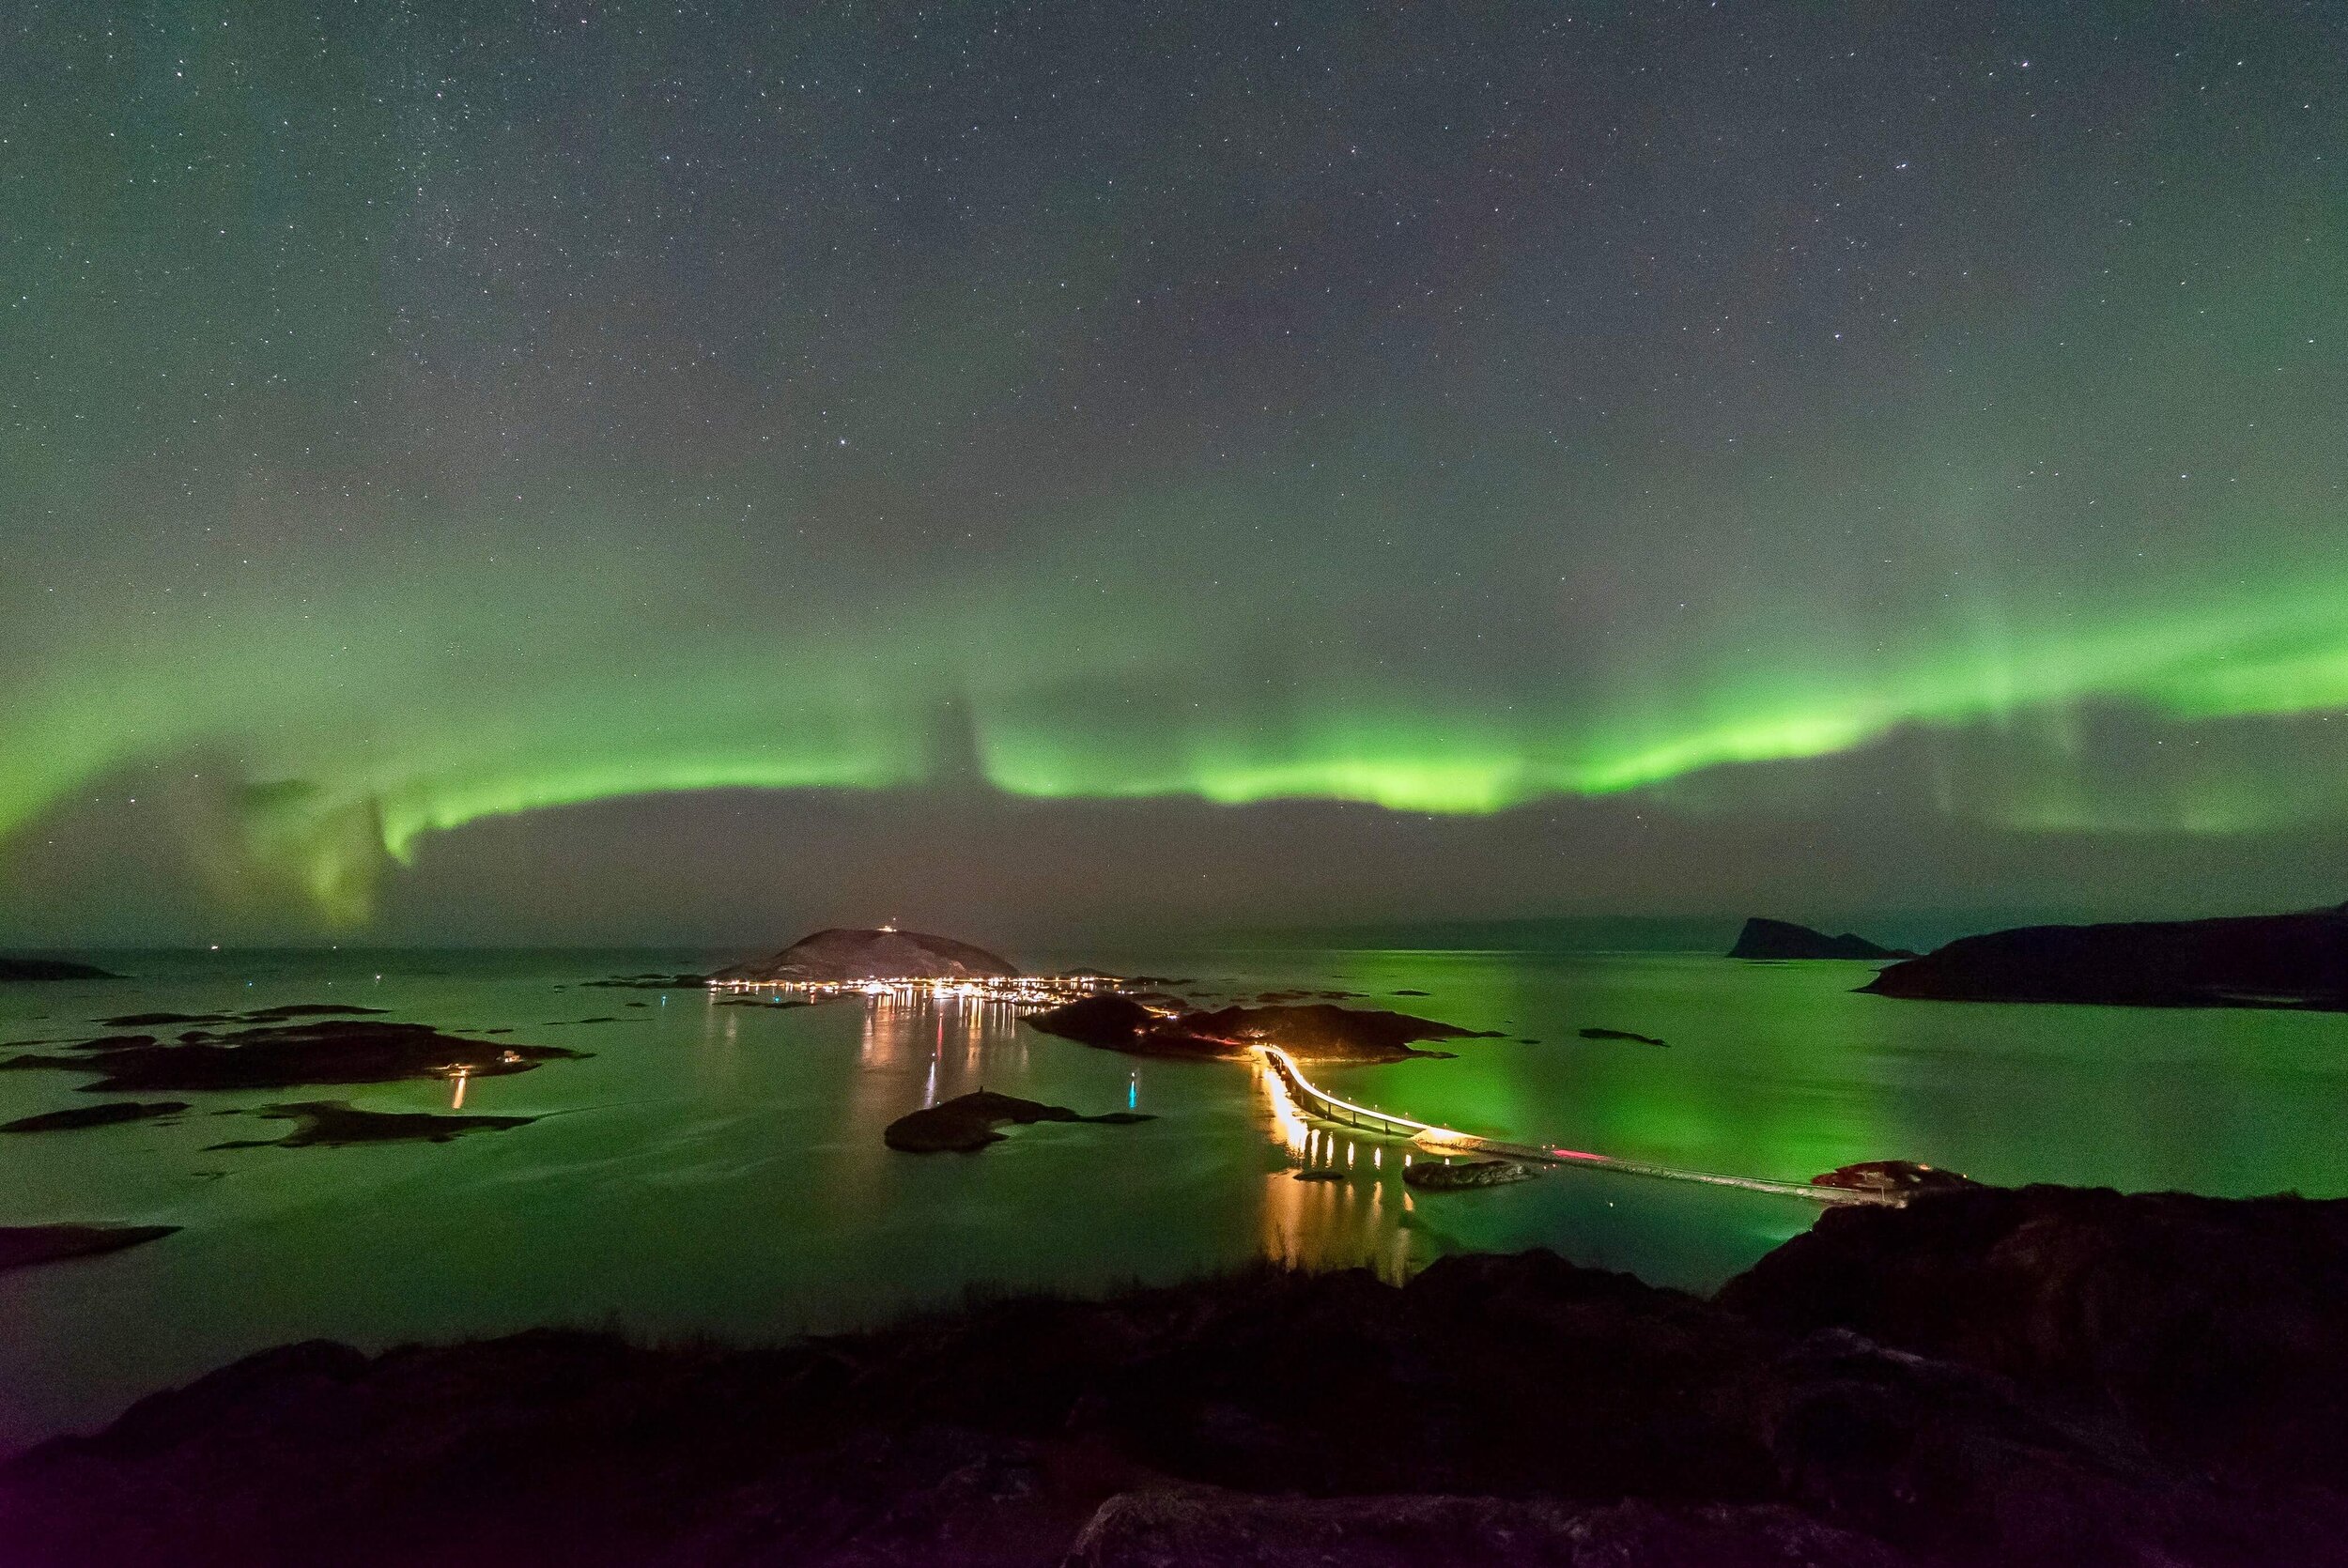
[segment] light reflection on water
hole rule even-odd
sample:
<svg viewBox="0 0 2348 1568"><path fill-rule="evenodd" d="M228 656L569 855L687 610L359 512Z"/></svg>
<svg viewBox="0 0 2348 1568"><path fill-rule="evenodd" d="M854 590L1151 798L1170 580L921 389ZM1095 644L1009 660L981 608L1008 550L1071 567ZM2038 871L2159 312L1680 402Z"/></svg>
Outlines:
<svg viewBox="0 0 2348 1568"><path fill-rule="evenodd" d="M1295 1268L1366 1267L1389 1283L1399 1283L1414 1267L1409 1223L1416 1197L1398 1178L1413 1156L1406 1143L1318 1124L1299 1109L1278 1076L1259 1061L1250 1067L1274 1131L1291 1165L1265 1175L1262 1247L1265 1257ZM1336 1173L1336 1179L1300 1179L1300 1173ZM1389 1169L1384 1156L1391 1145L1398 1156Z"/></svg>
<svg viewBox="0 0 2348 1568"><path fill-rule="evenodd" d="M1003 1007L956 997L891 997L810 1007L726 1006L702 992L579 990L598 976L703 967L710 954L162 955L116 964L149 977L131 984L0 988L0 1040L85 1038L102 1015L360 999L394 1017L591 1053L516 1075L305 1091L206 1095L178 1121L0 1139L0 1224L101 1219L182 1225L179 1235L107 1259L0 1276L0 1447L109 1415L130 1398L272 1343L324 1336L373 1345L570 1322L748 1339L853 1326L951 1299L968 1284L1092 1291L1274 1258L1315 1267L1363 1264L1392 1279L1454 1248L1550 1246L1580 1261L1708 1290L1815 1217L1802 1202L1573 1172L1475 1193L1416 1193L1399 1180L1412 1145L1302 1117L1259 1067L1135 1059L1035 1034ZM1337 990L1508 1038L1458 1042L1458 1060L1314 1069L1328 1091L1448 1126L1685 1166L1798 1180L1853 1159L1916 1158L1996 1180L2066 1180L2227 1192L2348 1192L2348 1020L2307 1015L1938 1006L1852 995L1853 965L1749 965L1704 958L1316 951L1193 956L1074 954L1135 973L1190 974L1220 1002L1289 987ZM532 1126L431 1145L220 1151L208 1145L284 1130L239 1113L305 1095L381 1110L537 1115ZM1157 1118L1133 1127L1037 1124L976 1155L899 1156L880 1143L888 1120L981 1086L1095 1114L1128 1107ZM78 1102L70 1074L0 1071L0 1120ZM1593 1024L1661 1036L1668 1048L1581 1039Z"/></svg>

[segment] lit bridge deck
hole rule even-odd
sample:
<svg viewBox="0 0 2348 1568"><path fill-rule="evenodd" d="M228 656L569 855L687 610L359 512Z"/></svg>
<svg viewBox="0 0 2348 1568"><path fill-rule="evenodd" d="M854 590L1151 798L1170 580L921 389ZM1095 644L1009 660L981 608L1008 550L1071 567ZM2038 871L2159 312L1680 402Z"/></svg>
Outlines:
<svg viewBox="0 0 2348 1568"><path fill-rule="evenodd" d="M1355 1104L1326 1093L1309 1082L1287 1052L1273 1045L1253 1047L1302 1109L1322 1121L1412 1140L1431 1152L1478 1154L1552 1165L1599 1169L1630 1175L1754 1191L1830 1205L1853 1204L1899 1205L1903 1200L1894 1193L1688 1170L1560 1147L1509 1143L1462 1132Z"/></svg>

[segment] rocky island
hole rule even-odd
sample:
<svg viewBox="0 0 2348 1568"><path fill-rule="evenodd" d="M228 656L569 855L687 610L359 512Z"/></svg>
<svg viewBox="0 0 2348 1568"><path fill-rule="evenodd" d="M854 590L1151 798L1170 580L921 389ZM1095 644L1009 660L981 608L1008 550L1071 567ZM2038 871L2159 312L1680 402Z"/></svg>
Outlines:
<svg viewBox="0 0 2348 1568"><path fill-rule="evenodd" d="M1138 1054L1190 1059L1244 1059L1256 1044L1275 1044L1302 1061L1387 1062L1446 1053L1412 1049L1412 1041L1499 1037L1407 1014L1344 1007L1325 1003L1197 1009L1170 997L1150 1001L1115 994L1090 997L1027 1017L1025 1022L1039 1031L1096 1047Z"/></svg>
<svg viewBox="0 0 2348 1568"><path fill-rule="evenodd" d="M1129 1111L1085 1116L1071 1109L980 1089L911 1113L890 1123L884 1130L884 1143L890 1148L909 1153L972 1152L1004 1139L996 1128L1005 1121L1025 1125L1048 1121L1127 1125L1154 1119L1148 1115Z"/></svg>
<svg viewBox="0 0 2348 1568"><path fill-rule="evenodd" d="M226 1032L190 1030L169 1044L146 1034L102 1037L72 1045L73 1054L22 1054L0 1059L0 1070L52 1069L95 1075L80 1088L93 1093L285 1088L301 1085L388 1083L403 1079L500 1076L531 1070L545 1061L578 1058L581 1053L555 1047L497 1044L443 1034L428 1025L332 1016L305 1017L279 1008L274 1016L301 1018L299 1022L262 1024Z"/></svg>
<svg viewBox="0 0 2348 1568"><path fill-rule="evenodd" d="M191 1109L185 1101L107 1101L28 1115L0 1124L0 1133L24 1133L80 1130L170 1116Z"/></svg>
<svg viewBox="0 0 2348 1568"><path fill-rule="evenodd" d="M1762 917L1749 917L1727 956L1735 959L1771 961L1839 960L1877 960L1911 958L1916 956L1907 950L1887 948L1851 932L1833 935L1795 923Z"/></svg>
<svg viewBox="0 0 2348 1568"><path fill-rule="evenodd" d="M1020 973L1009 961L976 945L946 937L897 930L894 926L873 929L827 929L814 932L768 958L718 970L707 978L713 983L798 985L840 984L866 980L1015 978Z"/></svg>
<svg viewBox="0 0 2348 1568"><path fill-rule="evenodd" d="M46 982L78 980L112 980L125 977L101 968L75 961L46 958L0 958L0 982Z"/></svg>
<svg viewBox="0 0 2348 1568"><path fill-rule="evenodd" d="M142 1225L105 1223L55 1223L21 1226L0 1226L0 1274L19 1268L117 1252L175 1234L180 1227L174 1225ZM5 1532L5 1509L0 1509L0 1534Z"/></svg>
<svg viewBox="0 0 2348 1568"><path fill-rule="evenodd" d="M2024 927L1961 938L1925 956L1889 965L1860 990L1876 995L1929 1000L2078 1003L2143 1007L2284 1007L2332 1011L2348 1010L2348 905L2299 913L2174 921Z"/></svg>
<svg viewBox="0 0 2348 1568"><path fill-rule="evenodd" d="M1594 1026L1582 1028L1577 1031L1580 1038L1592 1040L1630 1042L1664 1048L1669 1043L1659 1038L1630 1031L1609 1027Z"/></svg>
<svg viewBox="0 0 2348 1568"><path fill-rule="evenodd" d="M208 1146L212 1149L332 1147L395 1142L421 1142L443 1144L470 1132L505 1130L530 1125L536 1116L402 1112L393 1113L360 1110L345 1102L321 1100L266 1105L251 1113L264 1119L297 1122L296 1130L283 1138L232 1141Z"/></svg>

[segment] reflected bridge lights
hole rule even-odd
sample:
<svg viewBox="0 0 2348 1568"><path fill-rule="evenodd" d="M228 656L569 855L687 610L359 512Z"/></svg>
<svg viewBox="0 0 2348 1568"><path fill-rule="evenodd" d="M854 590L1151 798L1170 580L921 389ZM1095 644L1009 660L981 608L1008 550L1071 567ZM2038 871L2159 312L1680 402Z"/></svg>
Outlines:
<svg viewBox="0 0 2348 1568"><path fill-rule="evenodd" d="M1276 1133L1295 1165L1305 1170L1357 1169L1359 1152L1366 1143L1371 1155L1369 1167L1383 1177L1385 1145L1373 1137L1365 1141L1355 1129L1319 1125L1321 1114L1299 1102L1286 1078L1265 1052L1257 1053L1257 1078L1267 1098ZM1398 1171L1411 1166L1414 1158L1408 1146L1399 1148ZM1383 1130L1368 1129L1374 1134Z"/></svg>

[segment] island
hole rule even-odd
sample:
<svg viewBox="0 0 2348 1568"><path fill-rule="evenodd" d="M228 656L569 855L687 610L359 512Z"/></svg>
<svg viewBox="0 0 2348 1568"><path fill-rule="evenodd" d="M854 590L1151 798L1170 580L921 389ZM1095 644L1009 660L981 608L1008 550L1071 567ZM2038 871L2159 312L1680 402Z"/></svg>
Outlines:
<svg viewBox="0 0 2348 1568"><path fill-rule="evenodd" d="M0 1124L0 1133L25 1133L81 1130L174 1115L191 1109L186 1101L108 1101L27 1115Z"/></svg>
<svg viewBox="0 0 2348 1568"><path fill-rule="evenodd" d="M873 929L824 929L801 939L769 958L719 969L708 977L712 984L794 985L838 985L859 981L1015 978L1021 972L1007 960L976 945L954 939L886 926Z"/></svg>
<svg viewBox="0 0 2348 1568"><path fill-rule="evenodd" d="M45 958L0 958L0 982L42 982L82 980L115 980L124 976L98 967L75 961Z"/></svg>
<svg viewBox="0 0 2348 1568"><path fill-rule="evenodd" d="M180 1227L174 1225L140 1225L107 1223L53 1223L23 1226L0 1226L0 1272L120 1251L175 1234Z"/></svg>
<svg viewBox="0 0 2348 1568"><path fill-rule="evenodd" d="M261 1118L299 1123L292 1134L277 1139L239 1140L207 1145L209 1151L264 1147L295 1148L402 1142L443 1144L469 1132L504 1130L530 1125L536 1116L364 1111L342 1101L321 1100L266 1105L252 1113Z"/></svg>
<svg viewBox="0 0 2348 1568"><path fill-rule="evenodd" d="M1447 1191L1481 1189L1530 1179L1543 1174L1539 1169L1521 1161L1500 1159L1474 1159L1449 1162L1429 1160L1412 1164L1403 1171L1404 1184L1421 1191Z"/></svg>
<svg viewBox="0 0 2348 1568"><path fill-rule="evenodd" d="M1962 938L1923 956L1887 966L1860 991L1889 997L1949 1001L2075 1003L2139 1007L2266 1007L2348 1011L2348 905L2298 913L2168 921L2022 927Z"/></svg>
<svg viewBox="0 0 2348 1568"><path fill-rule="evenodd" d="M1594 1026L1578 1029L1579 1038L1593 1040L1631 1042L1664 1048L1669 1043L1659 1038L1630 1031L1609 1027Z"/></svg>
<svg viewBox="0 0 2348 1568"><path fill-rule="evenodd" d="M1805 960L1878 960L1910 958L1916 956L1908 950L1888 948L1851 932L1831 935L1796 923L1762 917L1752 917L1747 920L1727 956L1735 959L1774 961Z"/></svg>
<svg viewBox="0 0 2348 1568"><path fill-rule="evenodd" d="M0 1070L62 1070L96 1076L79 1088L89 1093L271 1089L303 1085L391 1083L401 1079L492 1077L530 1071L542 1062L580 1057L581 1053L550 1046L511 1046L451 1036L425 1024L335 1017L261 1025L221 1033L190 1029L170 1044L145 1034L100 1037L70 1047L75 1054L23 1053L0 1059Z"/></svg>
<svg viewBox="0 0 2348 1568"><path fill-rule="evenodd" d="M901 930L891 925L868 930L831 929L816 931L770 957L717 970L705 981L712 991L744 993L758 1002L824 1002L857 996L1045 1007L1117 988L1122 981L1089 969L1066 975L1027 975L998 955L965 941Z"/></svg>
<svg viewBox="0 0 2348 1568"><path fill-rule="evenodd" d="M1001 1123L1085 1122L1110 1125L1127 1125L1153 1119L1150 1115L1127 1111L1087 1116L1067 1108L981 1089L911 1113L890 1123L884 1130L884 1142L889 1148L907 1153L973 1152L1004 1137L996 1128Z"/></svg>
<svg viewBox="0 0 2348 1568"><path fill-rule="evenodd" d="M1447 1053L1413 1049L1412 1040L1501 1038L1496 1032L1475 1031L1412 1015L1374 1009L1347 1008L1325 1003L1196 1009L1169 997L1138 998L1114 994L1089 997L1027 1017L1025 1022L1039 1031L1096 1047L1144 1055L1197 1059L1245 1059L1256 1045L1275 1045L1305 1061L1383 1063Z"/></svg>

